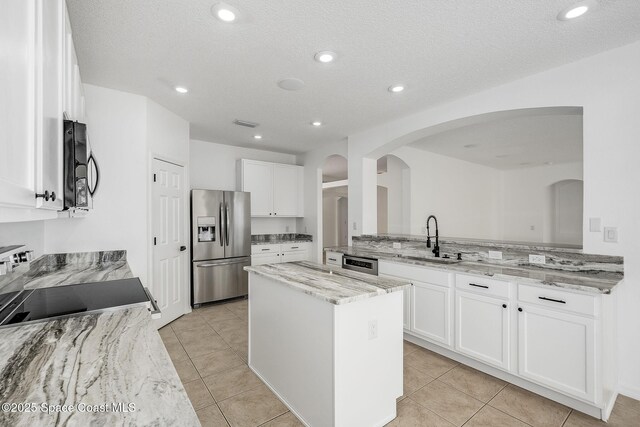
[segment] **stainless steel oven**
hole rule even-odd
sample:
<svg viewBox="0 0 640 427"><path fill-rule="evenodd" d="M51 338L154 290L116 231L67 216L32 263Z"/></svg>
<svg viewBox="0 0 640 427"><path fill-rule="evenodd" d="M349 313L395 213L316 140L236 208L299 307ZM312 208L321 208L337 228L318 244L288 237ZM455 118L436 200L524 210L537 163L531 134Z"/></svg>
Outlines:
<svg viewBox="0 0 640 427"><path fill-rule="evenodd" d="M378 259L359 257L348 255L344 255L342 259L342 268L355 271L378 276Z"/></svg>

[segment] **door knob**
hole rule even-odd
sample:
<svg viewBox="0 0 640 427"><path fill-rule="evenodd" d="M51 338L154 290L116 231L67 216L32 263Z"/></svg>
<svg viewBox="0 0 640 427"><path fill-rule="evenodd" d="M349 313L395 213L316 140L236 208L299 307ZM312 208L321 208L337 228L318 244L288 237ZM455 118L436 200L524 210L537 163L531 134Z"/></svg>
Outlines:
<svg viewBox="0 0 640 427"><path fill-rule="evenodd" d="M188 248L186 246L180 246L180 251L184 251Z"/></svg>

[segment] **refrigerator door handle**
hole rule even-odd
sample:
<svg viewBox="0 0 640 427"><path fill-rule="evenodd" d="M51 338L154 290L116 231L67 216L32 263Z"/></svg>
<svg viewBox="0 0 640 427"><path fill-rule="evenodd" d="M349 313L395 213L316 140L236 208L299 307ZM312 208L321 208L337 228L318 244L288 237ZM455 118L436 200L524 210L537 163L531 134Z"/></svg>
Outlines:
<svg viewBox="0 0 640 427"><path fill-rule="evenodd" d="M226 242L226 246L229 246L229 229L230 225L229 212L229 208L228 204L225 204L226 208L225 216L226 224L225 231L226 235L225 238Z"/></svg>
<svg viewBox="0 0 640 427"><path fill-rule="evenodd" d="M220 203L219 208L219 225L218 227L220 231L220 246L224 246L224 238L223 223L224 225L223 218L223 203Z"/></svg>

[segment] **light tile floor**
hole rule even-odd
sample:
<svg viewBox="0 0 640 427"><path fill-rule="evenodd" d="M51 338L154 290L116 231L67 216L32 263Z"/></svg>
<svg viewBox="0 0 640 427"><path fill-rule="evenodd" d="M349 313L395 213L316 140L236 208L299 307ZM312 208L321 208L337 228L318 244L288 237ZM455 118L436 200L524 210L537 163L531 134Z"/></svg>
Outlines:
<svg viewBox="0 0 640 427"><path fill-rule="evenodd" d="M501 427L547 427L640 427L640 402L624 396L619 396L609 422L605 423L559 404L405 341L404 346L404 395L398 399L397 416L388 426L415 427L430 426ZM247 366L247 299L202 307L162 328L160 334L203 426L208 427L297 427L302 425L296 418Z"/></svg>

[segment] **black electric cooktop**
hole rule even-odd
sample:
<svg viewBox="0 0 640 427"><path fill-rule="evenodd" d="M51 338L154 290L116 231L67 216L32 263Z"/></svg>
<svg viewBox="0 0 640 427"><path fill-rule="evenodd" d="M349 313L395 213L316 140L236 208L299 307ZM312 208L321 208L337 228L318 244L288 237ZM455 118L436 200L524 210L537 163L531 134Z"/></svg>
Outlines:
<svg viewBox="0 0 640 427"><path fill-rule="evenodd" d="M69 285L31 290L25 290L21 292L12 294L13 299L6 302L0 310L0 326L3 326L52 318L87 313L115 307L119 307L148 302L149 298L138 278Z"/></svg>

